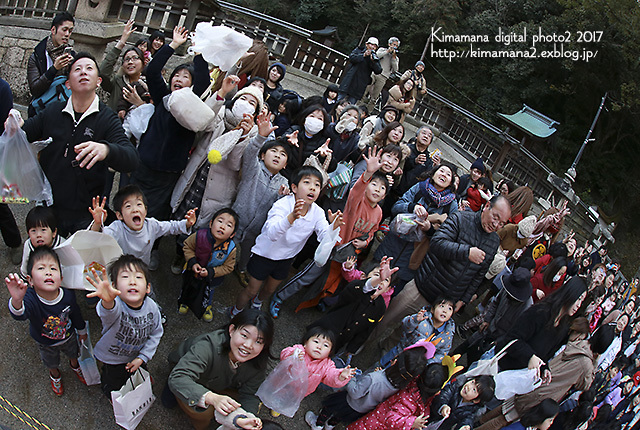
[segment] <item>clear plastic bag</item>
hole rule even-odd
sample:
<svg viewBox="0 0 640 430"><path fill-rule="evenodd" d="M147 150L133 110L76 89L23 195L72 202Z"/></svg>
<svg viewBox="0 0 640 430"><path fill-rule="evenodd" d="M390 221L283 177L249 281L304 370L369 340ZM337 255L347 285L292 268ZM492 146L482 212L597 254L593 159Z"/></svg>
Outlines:
<svg viewBox="0 0 640 430"><path fill-rule="evenodd" d="M201 22L197 24L195 32L191 34L192 46L189 47L188 52L192 55L197 52L201 53L204 59L208 62L216 66L221 70L226 72L232 68L248 50L252 45L253 42L251 38L228 27L222 26L212 26L210 22Z"/></svg>
<svg viewBox="0 0 640 430"><path fill-rule="evenodd" d="M31 201L45 202L48 206L53 204L53 198L50 184L39 164L36 153L27 139L26 134L21 128L17 111L12 111L7 120L5 131L0 137L0 203L27 203ZM50 141L41 144L46 146Z"/></svg>
<svg viewBox="0 0 640 430"><path fill-rule="evenodd" d="M93 351L89 330L89 322L85 320L87 333L87 339L80 342L80 353L78 360L80 366L87 385L95 385L100 384L101 380L99 371Z"/></svg>
<svg viewBox="0 0 640 430"><path fill-rule="evenodd" d="M424 239L425 235L420 226L416 221L417 216L414 214L405 213L407 214L398 214L391 223L390 230L402 239L411 242L419 242Z"/></svg>
<svg viewBox="0 0 640 430"><path fill-rule="evenodd" d="M266 407L289 417L293 417L299 407L301 401L305 396L308 386L308 371L304 359L300 359L300 352L297 348L292 355L281 361L261 385L256 393Z"/></svg>
<svg viewBox="0 0 640 430"><path fill-rule="evenodd" d="M339 235L340 233L340 227L334 230L331 226L331 228L325 235L320 243L316 249L314 256L315 263L319 266L324 266L327 262L335 245L340 239Z"/></svg>

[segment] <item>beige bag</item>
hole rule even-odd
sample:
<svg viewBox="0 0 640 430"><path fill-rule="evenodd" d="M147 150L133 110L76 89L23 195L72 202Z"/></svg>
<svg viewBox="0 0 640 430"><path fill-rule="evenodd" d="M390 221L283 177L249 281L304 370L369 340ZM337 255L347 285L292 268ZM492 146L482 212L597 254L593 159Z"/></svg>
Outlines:
<svg viewBox="0 0 640 430"><path fill-rule="evenodd" d="M330 152L325 159L324 163L321 164L319 159L317 155L313 154L308 157L303 164L303 166L309 166L317 168L321 172L322 176L322 185L323 189L329 182L329 177L328 170L332 157Z"/></svg>

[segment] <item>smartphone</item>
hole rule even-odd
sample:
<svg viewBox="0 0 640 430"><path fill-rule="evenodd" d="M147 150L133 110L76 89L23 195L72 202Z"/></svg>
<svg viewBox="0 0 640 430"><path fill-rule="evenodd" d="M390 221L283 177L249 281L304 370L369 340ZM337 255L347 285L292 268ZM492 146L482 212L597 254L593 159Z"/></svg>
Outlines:
<svg viewBox="0 0 640 430"><path fill-rule="evenodd" d="M63 55L74 55L72 54L73 48L69 46L67 48L66 46L63 52Z"/></svg>

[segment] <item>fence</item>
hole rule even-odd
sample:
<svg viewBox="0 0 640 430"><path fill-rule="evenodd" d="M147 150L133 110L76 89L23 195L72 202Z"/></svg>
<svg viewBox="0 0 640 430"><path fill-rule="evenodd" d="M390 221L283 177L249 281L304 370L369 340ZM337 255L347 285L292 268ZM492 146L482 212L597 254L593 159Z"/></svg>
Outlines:
<svg viewBox="0 0 640 430"><path fill-rule="evenodd" d="M59 11L68 10L69 6L76 7L67 0L0 0L0 16L9 15L13 17L32 18L41 18L50 20Z"/></svg>

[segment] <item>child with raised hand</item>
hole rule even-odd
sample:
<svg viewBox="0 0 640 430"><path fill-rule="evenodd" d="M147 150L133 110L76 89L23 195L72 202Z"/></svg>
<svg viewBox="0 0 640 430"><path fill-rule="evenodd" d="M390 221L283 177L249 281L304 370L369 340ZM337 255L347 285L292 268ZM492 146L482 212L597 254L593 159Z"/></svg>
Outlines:
<svg viewBox="0 0 640 430"><path fill-rule="evenodd" d="M55 248L61 244L62 238L57 233L57 224L55 216L51 208L40 206L35 206L27 214L25 221L28 238L24 243L23 250L22 261L20 270L24 280L29 273L27 270L27 264L30 256L36 247L41 246L46 246Z"/></svg>
<svg viewBox="0 0 640 430"><path fill-rule="evenodd" d="M403 333L400 342L381 358L380 363L382 367L387 367L404 349L422 339L425 339L432 335L442 340L436 345L436 353L428 362L441 362L444 357L449 351L452 345L453 336L455 332L455 324L452 318L454 311L455 303L452 299L440 296L436 299L431 312L424 308L415 314L407 316L403 319L402 324Z"/></svg>
<svg viewBox="0 0 640 430"><path fill-rule="evenodd" d="M357 420L375 408L389 397L404 388L420 374L422 373L427 363L427 359L432 357L435 351L435 346L429 342L421 341L421 343L411 347L401 353L396 361L389 367L364 374L354 379L346 386L346 390L331 394L323 399L323 407L318 416L309 411L305 416L307 422L320 428L324 427L331 428L341 422L347 424Z"/></svg>
<svg viewBox="0 0 640 430"><path fill-rule="evenodd" d="M9 309L14 320L30 320L30 335L37 342L43 364L49 369L52 389L58 397L64 393L59 367L61 351L65 353L69 358L71 368L81 382L86 384L77 359L79 352L77 339L86 340L87 333L84 319L76 302L74 292L61 287L62 280L60 263L57 254L48 246L38 246L30 255L27 264L27 284L16 274L10 274L4 279L10 295Z"/></svg>
<svg viewBox="0 0 640 430"><path fill-rule="evenodd" d="M460 430L472 430L476 414L480 408L494 396L495 384L493 377L488 375L481 375L467 380L460 378L449 382L442 390L434 400L434 404L437 418L431 417L430 422L444 419L439 428L443 430L455 429Z"/></svg>
<svg viewBox="0 0 640 430"><path fill-rule="evenodd" d="M281 361L296 353L299 354L299 358L304 361L308 371L308 383L305 397L314 392L321 382L331 387L340 388L346 385L356 373L356 369L348 365L344 369L337 368L334 362L330 357L336 345L336 338L334 333L330 330L315 325L314 327L308 328L302 340L302 344L298 344L285 348L281 351L280 358ZM272 411L272 415L275 416L281 415L276 411Z"/></svg>
<svg viewBox="0 0 640 430"><path fill-rule="evenodd" d="M250 301L252 307L260 309L263 301L269 298L280 282L286 278L294 258L300 251L310 236L315 232L320 242L331 229L331 222L335 230L343 224L341 211L333 213L329 210L328 223L324 212L315 202L319 196L323 185L322 175L318 169L310 166L304 166L296 171L291 177L290 184L292 194L284 197L275 202L267 215L267 219L252 249L252 255L247 266L249 277L248 285L238 296L234 307L229 310L230 316L236 316Z"/></svg>
<svg viewBox="0 0 640 430"><path fill-rule="evenodd" d="M432 404L435 396L447 379L448 375L447 368L440 363L430 363L418 377L413 379L406 387L390 397L367 415L348 426L346 430L357 430L364 429L371 430L406 429L422 429L426 427L426 423L433 411Z"/></svg>
<svg viewBox="0 0 640 430"><path fill-rule="evenodd" d="M150 291L149 274L148 266L140 259L126 253L110 264L108 270L111 284L106 277L102 278L92 269L93 278L87 275L87 279L97 290L86 297L98 297L101 301L95 309L103 324L102 335L95 347L94 356L103 363L101 375L101 387L104 394L111 399L111 391L119 390L133 373L141 366L145 368L155 353L163 333L159 306L147 295Z"/></svg>
<svg viewBox="0 0 640 430"><path fill-rule="evenodd" d="M239 183L237 196L232 207L240 216L236 234L236 238L241 248L238 269L244 271L251 254L251 250L273 204L280 196L288 194L289 190L287 180L280 172L286 167L290 154L289 144L283 139L265 141L276 127L272 127L268 120L267 115L263 112L255 118L259 133L248 144L242 156L242 178Z"/></svg>
<svg viewBox="0 0 640 430"><path fill-rule="evenodd" d="M105 207L106 197L100 202L99 196L92 200L93 208L88 208L94 220L90 230L97 231L103 230L103 232L113 237L122 249L124 254L130 254L142 260L145 264L149 265L153 245L156 239L166 235L189 234L192 226L196 223L196 208L187 212L183 221L159 221L154 218L147 218L148 203L141 189L136 185L127 185L119 190L114 197L113 206L118 220L103 228L103 222L106 218L106 212Z"/></svg>
<svg viewBox="0 0 640 430"><path fill-rule="evenodd" d="M202 317L204 321L209 322L213 320L212 300L214 291L217 286L221 285L226 275L232 272L235 266L237 249L232 239L236 231L239 217L235 211L229 208L223 208L216 212L209 224L209 228L200 229L185 240L183 248L187 269L184 273L183 280L182 292L178 300L180 314L186 314L190 307L198 318Z"/></svg>

